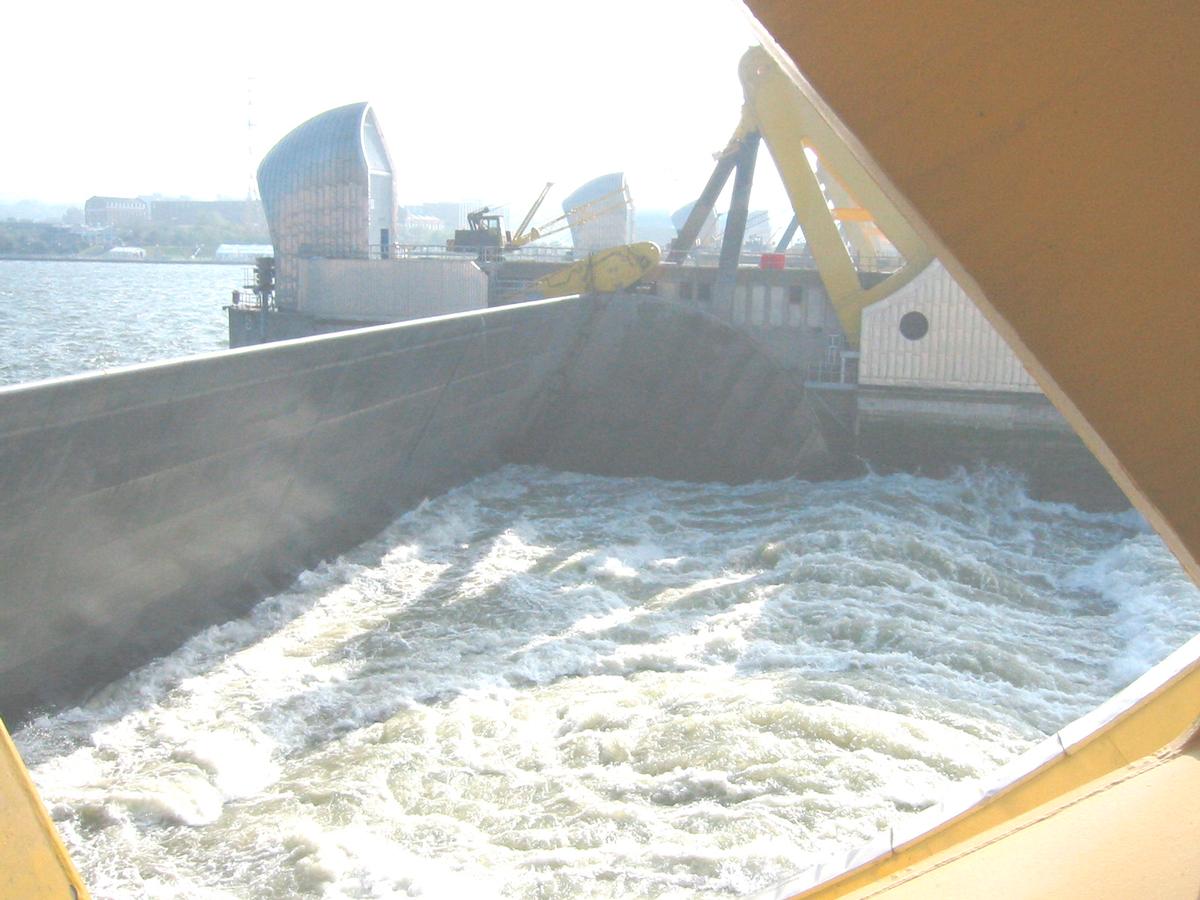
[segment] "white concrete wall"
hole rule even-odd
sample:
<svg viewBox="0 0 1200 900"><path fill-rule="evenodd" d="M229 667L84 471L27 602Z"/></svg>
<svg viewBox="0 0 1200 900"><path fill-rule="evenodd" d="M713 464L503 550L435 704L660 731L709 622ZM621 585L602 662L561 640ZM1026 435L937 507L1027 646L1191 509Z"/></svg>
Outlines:
<svg viewBox="0 0 1200 900"><path fill-rule="evenodd" d="M375 260L310 258L301 261L297 311L321 317L368 322L390 322L487 308L488 278L472 258L451 258Z"/></svg>
<svg viewBox="0 0 1200 900"><path fill-rule="evenodd" d="M941 264L936 261L908 285L895 294L863 311L859 381L866 385L919 387L1040 393L1039 387L1011 350ZM900 333L900 319L909 312L919 312L928 320L928 332L918 340L910 340Z"/></svg>

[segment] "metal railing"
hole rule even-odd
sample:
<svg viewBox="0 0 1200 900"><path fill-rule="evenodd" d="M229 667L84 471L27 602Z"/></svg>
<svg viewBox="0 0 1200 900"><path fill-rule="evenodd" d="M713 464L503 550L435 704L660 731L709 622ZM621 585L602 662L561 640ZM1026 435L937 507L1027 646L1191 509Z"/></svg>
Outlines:
<svg viewBox="0 0 1200 900"><path fill-rule="evenodd" d="M902 257L890 254L872 255L851 254L850 259L857 271L867 273L890 274L900 269L905 261ZM817 264L811 252L806 251L790 251L784 254L786 269L818 270ZM719 262L719 250L706 248L692 253L682 264L701 267L716 267ZM770 249L742 249L739 259L739 265L758 265L764 254L775 255Z"/></svg>
<svg viewBox="0 0 1200 900"><path fill-rule="evenodd" d="M441 257L470 258L479 254L477 250L450 251L445 244L406 244L394 243L386 246L386 256L383 245L375 244L369 245L367 250L344 255L338 258L361 259L404 259ZM556 261L572 261L581 255L573 248L554 245L527 245L516 249L486 248L482 252L486 259L501 258L534 259Z"/></svg>
<svg viewBox="0 0 1200 900"><path fill-rule="evenodd" d="M469 258L480 253L448 250L444 243L430 244L409 244L393 243L385 246L377 243L368 245L366 249L342 254L336 258L365 260L431 258ZM566 246L530 244L516 249L487 248L482 251L485 260L492 261L502 258L565 262L571 262L585 257L588 251ZM857 271L864 273L890 274L901 268L905 261L902 257L891 254L869 255L850 254L850 258ZM784 269L817 270L817 264L812 254L806 250L789 251L784 254ZM682 265L708 268L718 266L720 250L703 248L692 252ZM759 264L764 254L772 253L768 248L756 248L751 250L743 249L739 258L739 265L754 266ZM325 254L301 247L299 256L321 256Z"/></svg>
<svg viewBox="0 0 1200 900"><path fill-rule="evenodd" d="M805 381L823 384L854 385L858 384L858 376L860 353L856 351L841 350L827 355L826 359L821 362L809 365L805 370Z"/></svg>
<svg viewBox="0 0 1200 900"><path fill-rule="evenodd" d="M233 290L229 308L247 311L258 311L262 309L262 301L260 296L253 291L252 287L248 286L241 290ZM267 307L268 311L278 309L272 297L268 302Z"/></svg>

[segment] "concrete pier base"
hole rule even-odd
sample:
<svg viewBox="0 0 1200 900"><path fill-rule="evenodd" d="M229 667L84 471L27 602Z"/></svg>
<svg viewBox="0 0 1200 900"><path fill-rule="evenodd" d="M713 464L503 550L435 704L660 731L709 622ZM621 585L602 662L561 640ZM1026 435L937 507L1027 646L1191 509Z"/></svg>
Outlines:
<svg viewBox="0 0 1200 900"><path fill-rule="evenodd" d="M1027 476L1031 497L1044 500L1067 502L1092 510L1116 510L1128 508L1129 500L1043 394L870 387L857 388L854 452L861 461L880 473L903 471L941 477L958 468L972 469L984 465L1005 466Z"/></svg>
<svg viewBox="0 0 1200 900"><path fill-rule="evenodd" d="M824 472L830 459L799 382L732 327L695 310L648 296L617 296L546 301L352 331L0 390L0 628L0 716L15 726L34 708L67 703L173 647L205 625L230 619L313 564L355 546L414 504L512 459L594 472L735 481Z"/></svg>

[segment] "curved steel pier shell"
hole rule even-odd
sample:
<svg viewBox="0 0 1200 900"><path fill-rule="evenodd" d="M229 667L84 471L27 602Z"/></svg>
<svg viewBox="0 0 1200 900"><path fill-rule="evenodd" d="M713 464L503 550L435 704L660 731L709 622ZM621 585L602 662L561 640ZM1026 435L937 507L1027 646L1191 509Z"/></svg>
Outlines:
<svg viewBox="0 0 1200 900"><path fill-rule="evenodd" d="M329 110L306 121L281 139L265 157L258 169L259 189L275 250L276 268L276 302L282 307L294 307L297 298L300 257L367 258L380 243L383 230L394 236L396 224L392 163L371 107L364 102Z"/></svg>

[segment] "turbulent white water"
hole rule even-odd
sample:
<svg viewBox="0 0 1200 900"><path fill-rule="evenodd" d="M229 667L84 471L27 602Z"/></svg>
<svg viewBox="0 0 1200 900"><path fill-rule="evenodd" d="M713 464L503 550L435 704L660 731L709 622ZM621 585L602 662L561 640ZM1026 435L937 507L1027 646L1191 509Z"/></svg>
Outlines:
<svg viewBox="0 0 1200 900"><path fill-rule="evenodd" d="M814 855L863 840L935 802L951 784L981 776L1102 700L1200 629L1200 596L1136 514L1093 514L1028 499L1015 477L991 471L941 482L900 475L824 484L791 481L735 487L602 478L511 466L422 505L358 550L303 576L293 588L105 690L85 707L38 719L16 737L89 885L99 897L677 896L736 895L791 875Z"/></svg>
<svg viewBox="0 0 1200 900"><path fill-rule="evenodd" d="M1200 595L1136 514L1098 515L1029 500L1014 477L992 471L940 482L899 475L816 485L790 481L733 488L592 477L510 467L427 503L351 554L302 577L293 588L105 690L85 707L38 719L14 737L96 897L735 896L789 876L813 858L864 840L935 802L954 784L979 777L1107 697L1200 629ZM226 267L0 261L0 384L222 348L226 331L219 305L242 274Z"/></svg>

